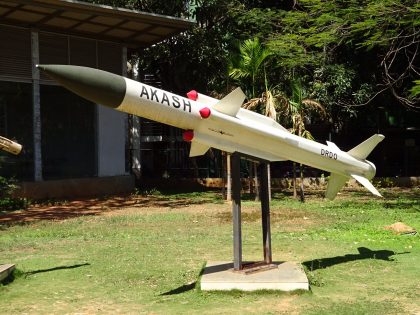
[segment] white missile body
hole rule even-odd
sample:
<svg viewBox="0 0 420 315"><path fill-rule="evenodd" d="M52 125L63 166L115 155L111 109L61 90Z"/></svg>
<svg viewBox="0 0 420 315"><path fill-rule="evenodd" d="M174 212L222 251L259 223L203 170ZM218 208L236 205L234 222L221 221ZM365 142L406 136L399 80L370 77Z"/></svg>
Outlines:
<svg viewBox="0 0 420 315"><path fill-rule="evenodd" d="M330 172L331 174L326 194L326 198L333 199L349 178L353 177L375 195L381 196L369 180L373 178L376 172L375 166L365 159L384 137L378 134L374 135L348 152L343 152L333 143L328 141L326 145L294 135L272 119L242 108L245 96L239 88L219 100L192 91L189 96L191 100L133 80L95 69L74 66L42 65L38 67L66 87L79 95L97 103L112 107L118 110L186 130L183 138L191 143L190 157L205 154L211 147L232 153L238 152L270 161L279 161L290 160Z"/></svg>

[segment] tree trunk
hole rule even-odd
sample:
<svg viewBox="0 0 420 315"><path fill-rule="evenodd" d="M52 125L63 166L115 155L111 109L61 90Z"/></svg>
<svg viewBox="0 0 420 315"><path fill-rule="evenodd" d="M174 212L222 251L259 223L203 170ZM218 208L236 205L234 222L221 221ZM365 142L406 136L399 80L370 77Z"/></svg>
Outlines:
<svg viewBox="0 0 420 315"><path fill-rule="evenodd" d="M293 181L292 179L293 187L293 196L296 200L297 196L296 177L296 164L297 163L293 162Z"/></svg>
<svg viewBox="0 0 420 315"><path fill-rule="evenodd" d="M300 195L300 200L302 203L305 202L304 189L304 181L303 170L303 166L304 165L300 164L300 193L299 191Z"/></svg>
<svg viewBox="0 0 420 315"><path fill-rule="evenodd" d="M260 197L259 180L258 176L257 163L255 162L253 162L254 176L255 194L255 201L260 201Z"/></svg>
<svg viewBox="0 0 420 315"><path fill-rule="evenodd" d="M248 181L249 183L248 192L250 195L254 194L254 173L253 162L249 161L248 162L248 168L249 172Z"/></svg>

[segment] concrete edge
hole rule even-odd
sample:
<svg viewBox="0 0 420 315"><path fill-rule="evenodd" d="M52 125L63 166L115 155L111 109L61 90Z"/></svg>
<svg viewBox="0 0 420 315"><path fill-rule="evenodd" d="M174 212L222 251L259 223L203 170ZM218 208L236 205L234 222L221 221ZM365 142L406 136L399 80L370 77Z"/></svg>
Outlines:
<svg viewBox="0 0 420 315"><path fill-rule="evenodd" d="M0 282L1 282L11 275L15 269L15 265L13 264L1 264L0 267Z"/></svg>
<svg viewBox="0 0 420 315"><path fill-rule="evenodd" d="M301 264L296 262L274 262L278 268L261 271L255 273L247 274L233 271L233 263L229 262L215 261L217 262L207 262L202 273L200 281L200 288L204 291L228 291L233 290L250 291L267 290L290 291L301 290L310 291L309 281Z"/></svg>
<svg viewBox="0 0 420 315"><path fill-rule="evenodd" d="M133 175L124 175L122 176L116 176L89 178L80 178L56 180L49 180L37 182L22 182L18 184L18 188L14 195L15 197L28 198L33 200L52 199L74 198L81 197L91 197L129 193L133 192L135 185L135 179Z"/></svg>

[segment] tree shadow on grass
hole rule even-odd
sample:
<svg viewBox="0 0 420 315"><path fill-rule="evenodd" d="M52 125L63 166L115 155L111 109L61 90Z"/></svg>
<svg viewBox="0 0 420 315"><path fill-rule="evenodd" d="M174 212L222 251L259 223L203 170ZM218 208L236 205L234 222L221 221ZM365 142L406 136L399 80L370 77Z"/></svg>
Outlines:
<svg viewBox="0 0 420 315"><path fill-rule="evenodd" d="M12 282L17 278L23 277L26 278L30 276L35 274L53 271L67 269L71 269L78 268L84 266L88 266L91 264L89 263L85 263L83 264L79 264L68 266L60 266L46 269L42 269L26 272L21 271L20 269L16 269L6 278L0 282L0 284L5 285L6 285Z"/></svg>
<svg viewBox="0 0 420 315"><path fill-rule="evenodd" d="M378 250L374 251L369 249L365 247L358 247L359 254L347 254L343 256L339 256L317 259L312 260L303 262L303 265L308 268L309 271L313 271L318 269L322 269L343 263L359 260L370 259L377 259L387 261L391 261L395 260L390 256L401 254L406 254L411 252L396 253L392 251L388 250Z"/></svg>
<svg viewBox="0 0 420 315"><path fill-rule="evenodd" d="M26 272L24 274L25 277L27 277L35 274L48 272L67 269L72 269L90 265L90 263L82 263L84 264L79 264L68 266L60 266L46 269L42 269Z"/></svg>

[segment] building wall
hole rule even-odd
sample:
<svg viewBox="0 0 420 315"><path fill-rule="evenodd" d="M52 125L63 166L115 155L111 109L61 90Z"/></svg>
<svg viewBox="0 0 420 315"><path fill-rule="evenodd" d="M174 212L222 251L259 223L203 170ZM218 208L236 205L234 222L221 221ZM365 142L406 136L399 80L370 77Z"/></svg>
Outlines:
<svg viewBox="0 0 420 315"><path fill-rule="evenodd" d="M120 44L26 28L0 25L0 134L15 140L24 146L23 153L17 157L0 151L0 176L13 176L21 180L35 180L122 175L127 174L126 169L127 115L91 103L59 87L45 75L39 73L35 67L36 63L53 64L68 64L94 67L122 75L126 66L123 54L127 52Z"/></svg>
<svg viewBox="0 0 420 315"><path fill-rule="evenodd" d="M98 176L112 176L125 174L125 168L126 136L126 125L127 115L124 113L118 112L110 108L105 107L101 105L98 105L97 110L97 114L98 152L97 156L98 160Z"/></svg>

